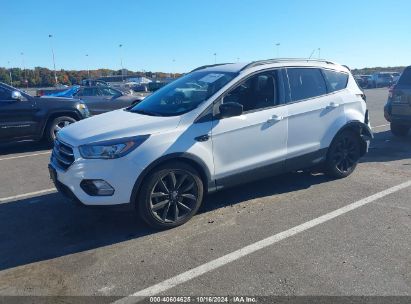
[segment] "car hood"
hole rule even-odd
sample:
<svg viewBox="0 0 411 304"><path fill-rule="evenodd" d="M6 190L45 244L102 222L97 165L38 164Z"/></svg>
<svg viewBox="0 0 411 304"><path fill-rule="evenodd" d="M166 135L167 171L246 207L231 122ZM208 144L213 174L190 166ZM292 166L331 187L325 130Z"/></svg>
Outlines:
<svg viewBox="0 0 411 304"><path fill-rule="evenodd" d="M58 138L69 145L76 146L102 141L142 135L148 135L167 131L177 127L181 118L180 116L174 117L149 116L130 112L123 109L110 112L79 121L63 129L58 134Z"/></svg>

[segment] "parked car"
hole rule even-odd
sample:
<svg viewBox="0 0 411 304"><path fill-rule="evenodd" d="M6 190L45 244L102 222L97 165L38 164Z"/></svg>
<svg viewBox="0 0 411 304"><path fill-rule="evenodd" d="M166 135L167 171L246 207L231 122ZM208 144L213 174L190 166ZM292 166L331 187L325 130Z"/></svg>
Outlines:
<svg viewBox="0 0 411 304"><path fill-rule="evenodd" d="M372 82L371 84L373 88L377 88L388 87L392 85L394 80L393 81L393 76L388 72L380 72L378 73L374 73L372 76Z"/></svg>
<svg viewBox="0 0 411 304"><path fill-rule="evenodd" d="M368 83L367 79L362 76L364 75L354 75L354 79L355 79L357 83L360 88L366 88L368 87Z"/></svg>
<svg viewBox="0 0 411 304"><path fill-rule="evenodd" d="M92 115L95 115L118 109L128 107L136 104L143 100L144 96L135 95L127 94L119 90L115 89L111 87L95 86L91 86L87 87L81 87L77 92L73 94L73 97L81 99L88 107Z"/></svg>
<svg viewBox="0 0 411 304"><path fill-rule="evenodd" d="M43 98L33 97L15 88L0 82L0 141L1 143L25 140L38 140L45 139L51 144L54 140L57 132L63 128L79 120L89 117L89 112L87 106L81 101L73 99L53 97Z"/></svg>
<svg viewBox="0 0 411 304"><path fill-rule="evenodd" d="M112 205L130 203L135 205L140 216L149 224L157 228L172 228L187 222L197 211L207 193L253 180L286 172L317 167L336 179L347 177L354 171L360 158L367 152L372 133L369 126L367 109L363 94L347 68L327 61L311 60L269 60L247 63L225 64L202 67L176 80L148 97L136 106L96 116L69 127L59 132L49 167L51 176L59 191L86 205Z"/></svg>
<svg viewBox="0 0 411 304"><path fill-rule="evenodd" d="M111 86L106 82L101 80L91 79L85 79L81 81L81 85L84 86L100 86L104 87Z"/></svg>
<svg viewBox="0 0 411 304"><path fill-rule="evenodd" d="M392 133L397 136L405 136L408 134L411 127L411 65L405 69L397 83L390 89L389 94L388 100L384 108L384 115L386 119L390 124Z"/></svg>
<svg viewBox="0 0 411 304"><path fill-rule="evenodd" d="M80 88L80 86L76 85L73 86L63 91L48 93L45 95L42 96L49 97L63 97L72 98L75 93L77 93Z"/></svg>
<svg viewBox="0 0 411 304"><path fill-rule="evenodd" d="M401 73L397 72L390 72L391 75L393 79L393 84L397 83L401 75Z"/></svg>
<svg viewBox="0 0 411 304"><path fill-rule="evenodd" d="M80 99L86 103L92 115L95 115L114 110L130 106L139 102L144 99L144 96L127 94L119 90L115 89L111 87L99 86L87 86L83 87L77 86L73 86L65 91L54 93L46 96L64 97L75 98Z"/></svg>

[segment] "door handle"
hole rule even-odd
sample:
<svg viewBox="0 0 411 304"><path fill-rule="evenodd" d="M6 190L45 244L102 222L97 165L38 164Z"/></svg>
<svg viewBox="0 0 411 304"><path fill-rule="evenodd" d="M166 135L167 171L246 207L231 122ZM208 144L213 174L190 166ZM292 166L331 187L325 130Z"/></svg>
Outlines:
<svg viewBox="0 0 411 304"><path fill-rule="evenodd" d="M284 117L279 115L273 115L272 117L271 115L271 119L270 117L267 122L270 123L272 123L280 121L284 119Z"/></svg>
<svg viewBox="0 0 411 304"><path fill-rule="evenodd" d="M326 105L326 109L332 109L336 108L340 106L338 103L332 102L327 106Z"/></svg>

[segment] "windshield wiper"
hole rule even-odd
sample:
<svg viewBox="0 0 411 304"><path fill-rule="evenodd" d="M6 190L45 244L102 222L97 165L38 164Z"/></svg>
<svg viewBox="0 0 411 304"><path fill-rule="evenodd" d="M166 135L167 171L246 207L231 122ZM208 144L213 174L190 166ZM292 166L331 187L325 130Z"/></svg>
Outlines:
<svg viewBox="0 0 411 304"><path fill-rule="evenodd" d="M134 109L130 110L130 112L146 115L153 116L164 116L159 113L154 112L145 110L135 109L136 110L132 110Z"/></svg>

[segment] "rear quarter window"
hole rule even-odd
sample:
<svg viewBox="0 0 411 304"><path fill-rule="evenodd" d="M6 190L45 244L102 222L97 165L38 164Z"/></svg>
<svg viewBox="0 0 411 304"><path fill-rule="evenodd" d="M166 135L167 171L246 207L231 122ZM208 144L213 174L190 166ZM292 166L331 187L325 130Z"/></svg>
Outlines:
<svg viewBox="0 0 411 304"><path fill-rule="evenodd" d="M409 67L405 69L400 78L398 82L399 85L404 85L411 86L411 68Z"/></svg>
<svg viewBox="0 0 411 304"><path fill-rule="evenodd" d="M325 78L327 82L329 90L329 92L333 92L345 89L347 87L348 79L349 78L348 74L331 70L323 70Z"/></svg>

